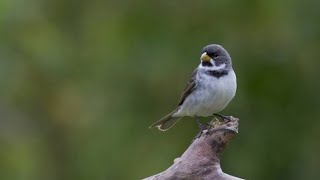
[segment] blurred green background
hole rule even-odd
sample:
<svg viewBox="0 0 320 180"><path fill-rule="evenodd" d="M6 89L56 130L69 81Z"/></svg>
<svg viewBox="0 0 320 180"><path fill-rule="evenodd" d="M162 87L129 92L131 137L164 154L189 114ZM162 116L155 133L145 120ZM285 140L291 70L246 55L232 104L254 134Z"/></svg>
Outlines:
<svg viewBox="0 0 320 180"><path fill-rule="evenodd" d="M229 145L222 159L223 171L247 179L300 179L307 180L320 179L320 78L319 68L320 52L320 1L302 0L281 1L251 0L150 1L46 0L1 0L0 8L0 180L69 180L141 179L166 169L188 146L198 131L195 121L186 117L172 129L164 133L148 129L149 125L169 112L175 107L191 73L198 64L202 47L211 43L222 44L231 55L238 80L238 89L236 97L222 113L240 118L240 132Z"/></svg>

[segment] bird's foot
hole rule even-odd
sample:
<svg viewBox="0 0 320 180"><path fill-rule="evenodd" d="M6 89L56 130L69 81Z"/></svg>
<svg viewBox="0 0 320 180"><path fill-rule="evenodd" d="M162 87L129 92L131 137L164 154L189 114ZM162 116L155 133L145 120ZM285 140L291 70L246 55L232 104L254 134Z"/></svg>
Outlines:
<svg viewBox="0 0 320 180"><path fill-rule="evenodd" d="M230 122L232 120L231 116L227 116L215 113L215 114L212 115L220 117L223 122Z"/></svg>
<svg viewBox="0 0 320 180"><path fill-rule="evenodd" d="M207 128L207 125L205 125L201 124L200 120L197 116L196 121L197 122L200 132L201 132Z"/></svg>
<svg viewBox="0 0 320 180"><path fill-rule="evenodd" d="M207 124L205 125L201 124L200 120L197 116L195 119L197 123L199 128L199 132L195 138L196 139L200 137L204 131L205 130L207 129L208 125Z"/></svg>

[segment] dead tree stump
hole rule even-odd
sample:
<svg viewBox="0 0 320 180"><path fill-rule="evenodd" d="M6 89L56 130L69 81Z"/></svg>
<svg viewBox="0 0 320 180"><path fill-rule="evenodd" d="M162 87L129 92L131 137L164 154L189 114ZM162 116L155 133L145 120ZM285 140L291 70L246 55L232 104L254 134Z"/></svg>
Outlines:
<svg viewBox="0 0 320 180"><path fill-rule="evenodd" d="M198 134L192 143L184 153L183 153L181 157L174 160L174 164L164 171L158 174L146 178L143 180L177 180L181 179L200 180L240 180L242 179L227 174L222 171L220 164L220 159L223 152L225 148L228 143L235 135L238 131L239 119L230 116L230 119L222 122L215 120L211 121L209 125L201 132Z"/></svg>

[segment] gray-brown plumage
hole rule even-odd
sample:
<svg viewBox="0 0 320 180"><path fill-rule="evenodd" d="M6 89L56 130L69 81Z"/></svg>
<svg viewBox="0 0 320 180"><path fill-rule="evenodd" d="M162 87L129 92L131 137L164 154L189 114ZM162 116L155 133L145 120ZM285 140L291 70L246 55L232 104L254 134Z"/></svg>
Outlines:
<svg viewBox="0 0 320 180"><path fill-rule="evenodd" d="M201 58L201 62L197 69L193 72L191 77L187 84L186 88L183 92L177 107L176 109L150 126L150 128L154 127L158 127L159 130L164 131L170 128L180 119L185 116L196 117L205 117L210 116L224 109L233 98L236 92L236 76L232 68L232 64L230 56L222 46L214 44L212 44L203 48Z"/></svg>

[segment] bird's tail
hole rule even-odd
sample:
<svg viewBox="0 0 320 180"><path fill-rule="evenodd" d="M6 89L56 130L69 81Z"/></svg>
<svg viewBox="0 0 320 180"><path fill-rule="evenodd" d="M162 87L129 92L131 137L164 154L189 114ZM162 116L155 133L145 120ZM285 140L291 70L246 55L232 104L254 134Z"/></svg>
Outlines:
<svg viewBox="0 0 320 180"><path fill-rule="evenodd" d="M172 127L180 118L181 117L172 117L172 115L177 111L174 111L170 113L161 119L152 124L149 128L157 127L160 131L165 131Z"/></svg>

